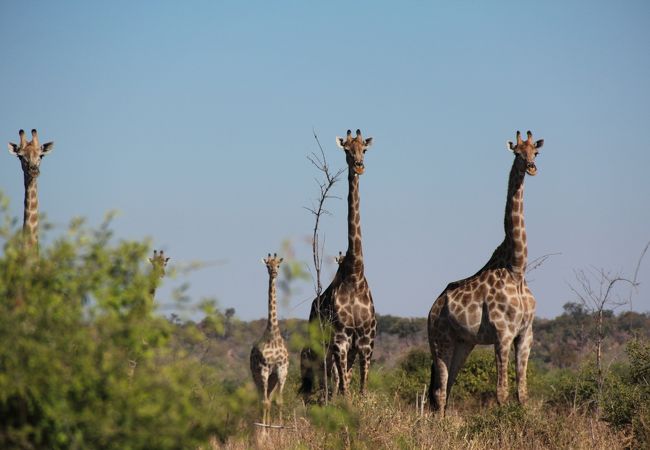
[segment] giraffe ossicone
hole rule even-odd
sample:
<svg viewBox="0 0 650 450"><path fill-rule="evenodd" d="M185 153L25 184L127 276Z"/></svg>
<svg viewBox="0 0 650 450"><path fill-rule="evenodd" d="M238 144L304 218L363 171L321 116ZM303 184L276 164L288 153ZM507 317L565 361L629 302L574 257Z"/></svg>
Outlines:
<svg viewBox="0 0 650 450"><path fill-rule="evenodd" d="M527 131L527 140L521 139L521 133L517 131L516 144L508 141L507 148L515 154L509 178L504 223L505 237L484 267L471 277L450 283L432 305L428 318L428 338L432 356L431 379L429 390L430 407L444 415L447 401L458 372L475 345L494 345L497 367L497 402L502 405L508 398L508 382L507 371L510 348L514 342L515 348L517 388L517 399L524 404L527 399L527 364L533 338L532 324L534 319L536 302L527 284L525 276L527 261L527 237L525 229L523 204L524 180L526 174L533 176L537 173L535 159L544 140L533 141L531 132Z"/></svg>

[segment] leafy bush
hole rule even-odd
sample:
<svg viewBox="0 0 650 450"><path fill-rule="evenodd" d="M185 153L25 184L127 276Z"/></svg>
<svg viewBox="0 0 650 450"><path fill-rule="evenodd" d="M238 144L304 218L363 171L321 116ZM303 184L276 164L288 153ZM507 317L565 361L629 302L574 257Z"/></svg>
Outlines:
<svg viewBox="0 0 650 450"><path fill-rule="evenodd" d="M0 448L7 448L191 448L206 443L213 435L224 439L235 431L238 418L250 412L254 399L252 390L239 386L223 386L220 374L171 342L176 326L156 314L150 292L160 280L146 263L147 245L126 241L114 243L107 221L98 230L90 230L79 220L73 221L67 233L40 249L40 258L22 251L20 236L5 213L4 226L0 227L0 239L5 240L0 258L0 417ZM213 328L218 328L219 315L214 315L210 320Z"/></svg>
<svg viewBox="0 0 650 450"><path fill-rule="evenodd" d="M617 378L607 383L603 401L603 418L616 428L631 428L636 445L640 448L650 445L650 343L635 340L628 343L626 350L630 361L628 372Z"/></svg>

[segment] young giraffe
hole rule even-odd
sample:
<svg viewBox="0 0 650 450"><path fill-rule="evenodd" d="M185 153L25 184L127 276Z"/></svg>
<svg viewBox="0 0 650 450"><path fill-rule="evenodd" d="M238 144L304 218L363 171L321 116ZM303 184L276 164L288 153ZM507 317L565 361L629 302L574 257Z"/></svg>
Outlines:
<svg viewBox="0 0 650 450"><path fill-rule="evenodd" d="M533 141L531 131L527 133L528 139L523 141L518 130L516 145L508 141L508 147L515 155L509 178L504 224L506 236L485 266L471 277L449 284L433 304L428 317L428 338L433 359L429 392L430 407L444 415L447 399L459 370L475 345L487 345L494 344L498 376L497 385L497 402L502 405L507 399L508 393L507 367L511 343L515 343L516 373L519 403L525 403L527 399L526 370L528 358L533 338L532 326L535 310L535 300L526 282L525 276L527 261L527 240L524 222L523 199L525 173L534 176L537 172L535 158L543 144L543 140Z"/></svg>
<svg viewBox="0 0 650 450"><path fill-rule="evenodd" d="M18 157L20 161L24 176L25 195L24 196L24 210L23 233L24 245L26 249L33 249L38 250L38 203L37 180L40 173L40 166L42 158L53 150L55 144L51 141L40 146L36 129L31 130L32 140L28 142L25 137L25 132L21 129L19 132L19 144L9 142L8 146L10 154Z"/></svg>
<svg viewBox="0 0 650 450"><path fill-rule="evenodd" d="M163 249L159 252L156 250L154 250L152 258L149 258L149 261L152 265L152 269L155 274L161 279L165 276L165 269L170 258L165 256ZM156 283L151 287L150 292L152 300L155 301L155 294L157 287L157 280Z"/></svg>
<svg viewBox="0 0 650 450"><path fill-rule="evenodd" d="M277 314L275 281L278 275L279 267L284 258L278 258L276 253L272 258L269 253L267 258L263 260L268 270L269 276L268 312L267 327L262 337L253 345L250 356L250 366L253 378L263 402L263 424L269 424L270 420L271 398L277 384L278 390L276 401L280 408L280 421L282 421L282 413L281 408L283 391L288 371L289 362L287 349L279 328Z"/></svg>
<svg viewBox="0 0 650 450"><path fill-rule="evenodd" d="M335 256L335 261L339 266L344 260L345 256L340 250L338 256Z"/></svg>
<svg viewBox="0 0 650 450"><path fill-rule="evenodd" d="M149 261L152 265L152 273L157 276L152 285L149 292L152 302L155 302L155 295L158 284L165 274L165 269L170 258L165 256L164 251L160 251L154 250L152 258L149 258ZM128 360L129 367L127 373L130 380L134 375L138 362L135 356L134 356Z"/></svg>
<svg viewBox="0 0 650 450"><path fill-rule="evenodd" d="M333 392L347 393L354 363L358 352L360 359L360 393L365 393L370 362L373 353L377 322L371 293L364 274L360 221L359 200L359 176L364 173L364 154L372 143L372 138L363 139L359 129L354 137L349 129L345 139L337 137L337 145L344 150L348 167L348 248L344 258L338 261L339 265L334 279L321 296L312 302L309 320L310 324L316 323L320 320L330 328L331 334L328 344L328 372L332 374L334 385ZM313 349L306 347L301 354L301 366L302 384L300 390L306 397L313 391L315 374L318 373L322 385L324 372L322 362Z"/></svg>

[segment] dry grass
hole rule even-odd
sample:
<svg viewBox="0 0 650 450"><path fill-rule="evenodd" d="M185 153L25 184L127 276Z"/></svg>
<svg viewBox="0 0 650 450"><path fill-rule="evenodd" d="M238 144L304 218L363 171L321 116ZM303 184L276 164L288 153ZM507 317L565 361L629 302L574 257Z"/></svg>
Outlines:
<svg viewBox="0 0 650 450"><path fill-rule="evenodd" d="M306 409L301 406L294 409L289 419L283 424L292 428L263 430L254 426L224 444L212 443L213 449L301 449L305 448L326 449L348 448L359 449L501 449L606 449L611 450L629 448L630 440L625 433L613 431L607 424L585 415L559 411L546 407L539 403L522 408L517 405L459 412L451 410L444 419L427 416L422 417L415 413L414 407L407 408L378 394L371 394L362 400L354 396L349 402L341 401L329 408L310 407Z"/></svg>

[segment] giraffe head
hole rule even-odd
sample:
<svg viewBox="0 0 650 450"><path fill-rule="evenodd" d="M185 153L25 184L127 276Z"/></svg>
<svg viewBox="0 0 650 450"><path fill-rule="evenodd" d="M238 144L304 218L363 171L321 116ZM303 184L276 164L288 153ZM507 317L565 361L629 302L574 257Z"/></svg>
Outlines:
<svg viewBox="0 0 650 450"><path fill-rule="evenodd" d="M8 147L11 154L19 158L24 173L34 178L38 176L40 172L40 165L42 157L51 152L54 146L54 142L48 142L42 145L39 144L37 132L34 128L31 132L32 136L32 140L28 142L25 136L25 132L21 129L19 132L19 144L9 142Z"/></svg>
<svg viewBox="0 0 650 450"><path fill-rule="evenodd" d="M539 150L543 145L544 139L533 141L532 135L531 131L527 131L527 140L525 141L521 139L521 134L518 130L516 134L517 143L515 144L509 140L506 147L515 154L517 167L518 167L522 173L523 171L532 176L536 175L537 171L535 163L535 159L539 152Z"/></svg>
<svg viewBox="0 0 650 450"><path fill-rule="evenodd" d="M357 129L356 132L356 137L353 138L351 130L347 131L346 138L337 137L336 140L337 146L343 149L346 154L346 161L349 168L353 170L356 175L360 175L364 173L364 155L368 148L372 145L373 139L372 137L365 139L362 138L361 131Z"/></svg>
<svg viewBox="0 0 650 450"><path fill-rule="evenodd" d="M150 263L153 265L154 271L158 271L161 278L165 275L165 269L170 258L165 256L163 251L158 252L158 251L154 249L153 258L149 258Z"/></svg>
<svg viewBox="0 0 650 450"><path fill-rule="evenodd" d="M340 250L338 256L335 256L335 260L338 265L341 265L343 262L345 258L345 256Z"/></svg>
<svg viewBox="0 0 650 450"><path fill-rule="evenodd" d="M278 258L275 252L273 256L269 253L267 258L262 260L265 264L268 270L269 275L273 278L277 278L280 265L284 258Z"/></svg>

